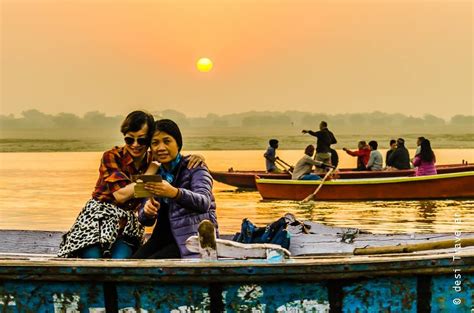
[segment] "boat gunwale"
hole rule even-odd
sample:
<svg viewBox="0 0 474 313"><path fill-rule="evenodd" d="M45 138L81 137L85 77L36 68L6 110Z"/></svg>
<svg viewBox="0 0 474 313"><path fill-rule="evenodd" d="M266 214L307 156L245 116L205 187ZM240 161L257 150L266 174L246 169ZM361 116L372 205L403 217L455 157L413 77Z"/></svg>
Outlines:
<svg viewBox="0 0 474 313"><path fill-rule="evenodd" d="M141 268L152 268L156 267L163 268L224 268L231 267L235 268L244 267L287 267L310 266L343 264L348 265L359 264L365 264L419 261L428 261L448 259L452 261L453 255L451 250L443 251L443 248L438 250L430 250L423 253L401 253L364 255L342 254L344 255L318 256L295 257L278 262L273 262L262 259L249 259L245 260L233 259L206 260L202 259L171 259L155 260L145 259L141 260L135 259L118 260L106 259L72 259L53 257L28 257L15 259L7 258L2 258L0 253L0 267L10 267L14 266L23 267L35 266L50 267L62 267L67 266L76 267L103 267L107 268L118 267ZM462 248L456 251L456 256L462 259L468 259L472 260L474 266L474 248Z"/></svg>
<svg viewBox="0 0 474 313"><path fill-rule="evenodd" d="M454 178L461 178L474 176L474 171L468 171L466 172L462 172L441 174L422 176L398 177L365 178L341 179L331 180L323 182L326 185L358 185L381 184L406 183L424 181L433 181ZM257 178L255 180L257 184L286 185L311 185L318 186L322 181L293 180L287 179L275 179Z"/></svg>
<svg viewBox="0 0 474 313"><path fill-rule="evenodd" d="M451 274L454 266L462 270L464 274L474 273L474 251L459 254L460 260L456 264L452 264L452 253L441 257L434 255L427 255L420 259L412 256L402 260L386 260L382 262L376 262L371 258L365 258L365 262L355 263L346 263L339 259L326 262L317 261L309 263L283 263L255 262L244 264L216 261L212 262L203 261L190 266L180 262L166 266L161 262L154 260L143 261L139 266L123 266L125 262L121 261L95 261L89 261L89 266L81 265L56 264L56 266L50 266L51 261L47 262L22 261L23 266L15 262L6 267L0 263L0 280L24 280L26 276L29 281L107 281L125 283L161 282L166 283L223 283L248 281L257 282L279 282L283 279L287 281L307 281L311 282L328 280L355 279L374 277L428 275L442 275Z"/></svg>

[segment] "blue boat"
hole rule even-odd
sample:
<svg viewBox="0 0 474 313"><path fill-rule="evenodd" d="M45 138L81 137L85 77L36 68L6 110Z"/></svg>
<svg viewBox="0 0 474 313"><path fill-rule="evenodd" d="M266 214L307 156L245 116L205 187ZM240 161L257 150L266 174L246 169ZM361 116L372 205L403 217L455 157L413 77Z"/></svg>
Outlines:
<svg viewBox="0 0 474 313"><path fill-rule="evenodd" d="M295 257L275 261L269 260L232 260L228 259L210 260L99 260L61 259L39 255L0 254L0 312L217 312L470 312L474 304L474 249L470 247L450 249L376 255L350 255L345 253L310 257Z"/></svg>

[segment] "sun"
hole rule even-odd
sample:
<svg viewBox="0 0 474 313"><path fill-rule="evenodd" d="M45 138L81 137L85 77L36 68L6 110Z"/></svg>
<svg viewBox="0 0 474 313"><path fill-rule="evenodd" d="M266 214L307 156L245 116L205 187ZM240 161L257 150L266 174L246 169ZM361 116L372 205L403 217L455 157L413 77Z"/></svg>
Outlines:
<svg viewBox="0 0 474 313"><path fill-rule="evenodd" d="M196 66L199 71L202 72L210 72L213 67L213 61L208 58L202 57L204 58L200 58L196 63Z"/></svg>

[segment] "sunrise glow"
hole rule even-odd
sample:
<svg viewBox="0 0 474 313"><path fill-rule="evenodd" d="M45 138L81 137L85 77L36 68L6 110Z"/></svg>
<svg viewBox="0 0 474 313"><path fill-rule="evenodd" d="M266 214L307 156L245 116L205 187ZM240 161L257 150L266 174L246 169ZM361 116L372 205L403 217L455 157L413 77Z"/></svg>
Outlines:
<svg viewBox="0 0 474 313"><path fill-rule="evenodd" d="M213 67L213 62L208 58L201 58L197 61L196 65L197 69L201 72L209 72Z"/></svg>

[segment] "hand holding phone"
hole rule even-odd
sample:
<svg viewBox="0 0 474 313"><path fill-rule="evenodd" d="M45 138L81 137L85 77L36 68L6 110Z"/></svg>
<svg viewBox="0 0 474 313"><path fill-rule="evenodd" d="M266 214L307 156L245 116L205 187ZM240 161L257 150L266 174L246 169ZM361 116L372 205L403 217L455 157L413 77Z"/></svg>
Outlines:
<svg viewBox="0 0 474 313"><path fill-rule="evenodd" d="M144 198L153 197L152 193L145 189L145 184L149 182L162 182L162 177L159 175L134 175L133 174L132 179L136 184L134 188L134 197L137 198Z"/></svg>

